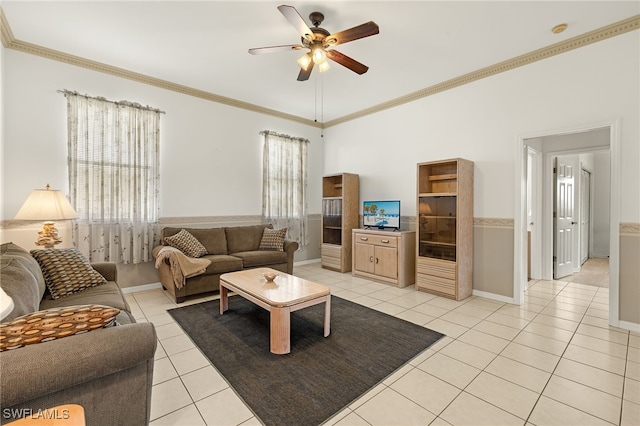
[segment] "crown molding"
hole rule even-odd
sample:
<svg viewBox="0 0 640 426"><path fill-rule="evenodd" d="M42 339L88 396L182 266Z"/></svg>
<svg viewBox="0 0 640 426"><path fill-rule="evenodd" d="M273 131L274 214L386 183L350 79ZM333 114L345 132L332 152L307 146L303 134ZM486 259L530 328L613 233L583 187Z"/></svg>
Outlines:
<svg viewBox="0 0 640 426"><path fill-rule="evenodd" d="M330 127L411 102L488 77L526 65L610 38L619 35L635 30L640 29L640 14L632 17L566 40L519 56L463 75L400 97L391 100L324 123L324 128Z"/></svg>
<svg viewBox="0 0 640 426"><path fill-rule="evenodd" d="M0 40L5 48L9 48L10 42L15 39L12 32L3 10L0 6Z"/></svg>
<svg viewBox="0 0 640 426"><path fill-rule="evenodd" d="M327 128L408 103L485 78L573 50L632 31L640 29L640 14L569 39L472 72L420 90L323 123L227 97L138 73L30 43L15 39L2 8L0 6L0 37L4 47L72 65L195 97L230 106L268 115L318 128Z"/></svg>

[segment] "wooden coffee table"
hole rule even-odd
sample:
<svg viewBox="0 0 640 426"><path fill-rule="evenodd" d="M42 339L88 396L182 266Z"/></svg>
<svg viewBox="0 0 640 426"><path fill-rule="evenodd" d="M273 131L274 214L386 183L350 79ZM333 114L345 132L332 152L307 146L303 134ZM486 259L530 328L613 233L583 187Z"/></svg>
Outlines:
<svg viewBox="0 0 640 426"><path fill-rule="evenodd" d="M286 354L290 352L290 313L316 304L325 303L324 338L330 334L330 308L331 300L330 289L323 285L268 268L256 268L220 275L220 315L228 309L228 291L230 290L270 312L270 351L275 354ZM273 282L268 282L263 276L264 272L279 274Z"/></svg>

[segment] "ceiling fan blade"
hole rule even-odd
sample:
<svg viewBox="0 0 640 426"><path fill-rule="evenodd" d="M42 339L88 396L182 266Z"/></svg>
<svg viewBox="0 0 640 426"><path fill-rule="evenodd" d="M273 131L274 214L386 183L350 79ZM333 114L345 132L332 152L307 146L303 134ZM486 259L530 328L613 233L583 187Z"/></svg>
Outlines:
<svg viewBox="0 0 640 426"><path fill-rule="evenodd" d="M306 70L302 68L301 69L297 78L298 81L304 81L308 80L311 74L314 64L312 61L308 66Z"/></svg>
<svg viewBox="0 0 640 426"><path fill-rule="evenodd" d="M324 47L334 46L374 35L379 33L379 28L377 24L372 21L371 21L349 29L332 34L326 37L323 42Z"/></svg>
<svg viewBox="0 0 640 426"><path fill-rule="evenodd" d="M365 65L339 52L335 50L327 50L326 52L327 58L332 60L355 72L360 75L366 73L369 68Z"/></svg>
<svg viewBox="0 0 640 426"><path fill-rule="evenodd" d="M304 47L298 44L294 45L285 45L265 47L256 48L252 48L248 50L249 53L254 55L258 54L271 53L277 52L284 51L298 50Z"/></svg>
<svg viewBox="0 0 640 426"><path fill-rule="evenodd" d="M293 6L283 5L279 5L278 9L303 38L309 41L313 41L315 36L311 30L295 8Z"/></svg>

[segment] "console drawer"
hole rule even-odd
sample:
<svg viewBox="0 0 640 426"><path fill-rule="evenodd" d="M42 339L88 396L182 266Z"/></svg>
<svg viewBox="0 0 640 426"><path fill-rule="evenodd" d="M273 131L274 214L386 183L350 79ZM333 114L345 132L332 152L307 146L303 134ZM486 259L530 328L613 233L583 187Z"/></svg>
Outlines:
<svg viewBox="0 0 640 426"><path fill-rule="evenodd" d="M366 234L356 233L354 236L356 243L368 244L375 245L391 247L398 247L398 240L397 236L383 236L370 234Z"/></svg>

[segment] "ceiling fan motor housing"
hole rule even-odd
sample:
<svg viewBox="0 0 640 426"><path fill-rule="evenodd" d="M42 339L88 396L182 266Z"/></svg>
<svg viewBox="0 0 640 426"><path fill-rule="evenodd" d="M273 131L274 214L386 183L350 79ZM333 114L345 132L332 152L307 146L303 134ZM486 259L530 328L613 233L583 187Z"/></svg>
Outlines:
<svg viewBox="0 0 640 426"><path fill-rule="evenodd" d="M322 22L324 19L324 15L320 12L315 11L317 12L312 12L309 16L309 18L312 23L315 27L319 27L319 26Z"/></svg>

